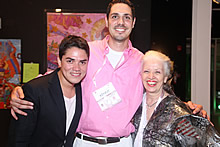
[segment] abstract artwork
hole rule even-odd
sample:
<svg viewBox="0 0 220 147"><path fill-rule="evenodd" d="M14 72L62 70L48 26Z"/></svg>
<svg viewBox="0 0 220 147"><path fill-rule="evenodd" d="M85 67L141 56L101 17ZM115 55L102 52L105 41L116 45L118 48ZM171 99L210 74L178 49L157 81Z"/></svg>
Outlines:
<svg viewBox="0 0 220 147"><path fill-rule="evenodd" d="M10 108L9 104L10 98L10 94L12 90L16 85L20 84L21 78L21 40L19 39L0 39L0 109L6 109Z"/></svg>
<svg viewBox="0 0 220 147"><path fill-rule="evenodd" d="M47 12L47 66L48 64L47 69L49 71L56 69L58 67L57 63L58 49L59 44L64 37L71 34L71 35L75 35L80 36L87 40L88 41L98 40L102 39L108 34L108 30L105 25L105 13L57 13Z"/></svg>

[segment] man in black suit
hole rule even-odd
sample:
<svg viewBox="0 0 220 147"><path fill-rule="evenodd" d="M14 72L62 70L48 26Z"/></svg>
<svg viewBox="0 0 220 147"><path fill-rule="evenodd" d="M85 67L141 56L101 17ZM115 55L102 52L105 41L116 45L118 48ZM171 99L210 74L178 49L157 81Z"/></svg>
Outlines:
<svg viewBox="0 0 220 147"><path fill-rule="evenodd" d="M19 119L17 120L13 120L15 125L14 134L13 145L17 147L72 147L73 142L75 138L75 134L82 111L82 107L81 86L80 82L86 74L87 70L87 66L89 55L89 47L86 41L82 37L71 35L63 39L59 47L59 53L58 62L59 68L54 71L50 74L34 79L27 83L22 87L25 95L25 99L34 103L34 108L31 110L25 110L28 116L18 115Z"/></svg>

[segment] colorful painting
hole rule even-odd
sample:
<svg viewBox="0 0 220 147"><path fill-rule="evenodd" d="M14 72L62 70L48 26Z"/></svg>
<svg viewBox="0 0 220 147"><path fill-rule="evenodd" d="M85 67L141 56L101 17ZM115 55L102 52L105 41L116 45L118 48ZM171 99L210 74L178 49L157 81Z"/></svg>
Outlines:
<svg viewBox="0 0 220 147"><path fill-rule="evenodd" d="M9 104L10 98L10 94L12 90L16 85L20 84L21 78L21 40L17 39L0 39L0 109L6 109L10 108Z"/></svg>
<svg viewBox="0 0 220 147"><path fill-rule="evenodd" d="M58 46L61 40L66 36L71 34L83 37L85 39L88 41L98 40L102 39L108 34L108 30L105 26L105 13L51 13L47 12L47 55L48 71L56 69L58 67L57 62L58 50Z"/></svg>

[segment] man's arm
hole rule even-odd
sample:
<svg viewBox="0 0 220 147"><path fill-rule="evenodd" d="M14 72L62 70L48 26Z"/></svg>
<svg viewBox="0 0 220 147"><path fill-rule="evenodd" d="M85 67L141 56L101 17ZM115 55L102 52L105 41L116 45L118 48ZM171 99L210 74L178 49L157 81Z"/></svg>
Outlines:
<svg viewBox="0 0 220 147"><path fill-rule="evenodd" d="M20 110L21 109L33 109L33 105L34 105L33 103L25 100L21 100L24 98L24 94L22 88L18 86L14 88L11 94L11 102L10 100L11 108L11 113L13 117L17 120L18 118L15 113L15 112L22 115L27 116L27 112L26 114L25 112Z"/></svg>
<svg viewBox="0 0 220 147"><path fill-rule="evenodd" d="M15 121L15 146L18 147L30 146L30 144L33 138L32 138L36 128L38 117L38 111L39 105L37 108L37 106L39 103L39 97L33 88L29 84L25 84L23 87L23 89L22 94L24 91L25 97L24 99L28 101L33 101L31 102L35 103L35 107L33 110L27 109L24 110L25 113L29 115L25 116L22 115L18 114L17 113L18 118L19 119ZM25 100L20 100L23 101ZM23 106L22 108L24 108Z"/></svg>
<svg viewBox="0 0 220 147"><path fill-rule="evenodd" d="M26 115L28 114L24 112L19 109L33 109L33 106L34 104L28 101L24 100L21 100L24 98L24 94L22 88L18 86L14 89L13 90L11 94L11 99L10 103L12 107L11 112L12 116L17 120L18 119L15 113L15 112L19 114L27 116ZM208 119L209 121L210 119L210 117L208 116L206 111L204 109L203 111L203 106L198 104L195 104L190 101L189 100L186 104L192 109L194 114L198 113L202 115L203 117Z"/></svg>

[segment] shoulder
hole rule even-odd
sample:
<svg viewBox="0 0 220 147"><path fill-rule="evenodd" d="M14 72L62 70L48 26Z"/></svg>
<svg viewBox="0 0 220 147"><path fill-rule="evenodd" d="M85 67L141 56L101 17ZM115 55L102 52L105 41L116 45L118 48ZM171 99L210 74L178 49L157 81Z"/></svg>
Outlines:
<svg viewBox="0 0 220 147"><path fill-rule="evenodd" d="M140 61L141 62L143 58L144 54L142 52L135 48L132 49L132 55L134 59L135 57L135 59Z"/></svg>
<svg viewBox="0 0 220 147"><path fill-rule="evenodd" d="M160 102L164 104L168 107L177 107L175 106L188 110L189 109L186 104L177 97L173 95L169 95Z"/></svg>
<svg viewBox="0 0 220 147"><path fill-rule="evenodd" d="M50 82L57 82L59 81L58 78L57 72L60 70L58 69L52 72L53 73L48 74L35 78L31 80L25 84L24 83L24 87L28 85L34 88L43 87L47 86Z"/></svg>
<svg viewBox="0 0 220 147"><path fill-rule="evenodd" d="M92 49L95 47L97 48L98 47L104 46L107 42L104 40L97 40L89 42L88 43L88 44L91 50Z"/></svg>
<svg viewBox="0 0 220 147"><path fill-rule="evenodd" d="M99 56L102 56L104 53L104 51L107 47L108 46L106 41L104 40L97 40L87 43L89 44L90 52L90 59L94 58L93 57L94 55L96 59L98 55Z"/></svg>
<svg viewBox="0 0 220 147"><path fill-rule="evenodd" d="M169 122L170 120L174 121L180 117L185 115L189 115L192 114L192 111L186 106L184 102L183 102L178 98L172 95L170 95L168 96L162 100L156 109L154 117L159 116L161 117L164 122ZM156 117L155 119L157 119Z"/></svg>

